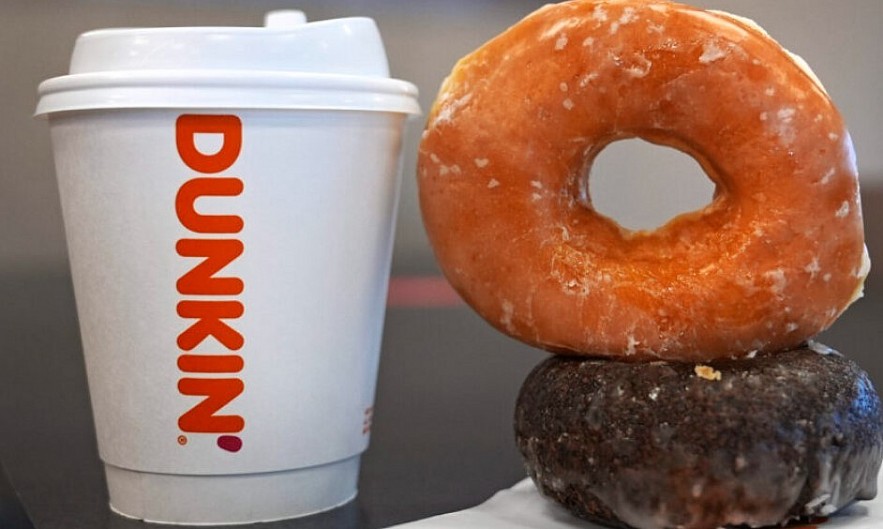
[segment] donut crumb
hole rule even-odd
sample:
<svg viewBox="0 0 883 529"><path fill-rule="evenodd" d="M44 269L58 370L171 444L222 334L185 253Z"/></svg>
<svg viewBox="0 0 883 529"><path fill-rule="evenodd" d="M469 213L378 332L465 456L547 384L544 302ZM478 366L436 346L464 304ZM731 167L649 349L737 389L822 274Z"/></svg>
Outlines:
<svg viewBox="0 0 883 529"><path fill-rule="evenodd" d="M724 58L727 56L727 51L718 46L716 42L712 41L704 43L703 52L699 59L700 63L704 64L708 64Z"/></svg>
<svg viewBox="0 0 883 529"><path fill-rule="evenodd" d="M607 13L602 5L597 5L594 10L592 16L593 19L599 22L606 22L608 19Z"/></svg>
<svg viewBox="0 0 883 529"><path fill-rule="evenodd" d="M709 366L703 365L698 365L694 367L694 371L698 377L711 381L720 381L722 377L721 372Z"/></svg>
<svg viewBox="0 0 883 529"><path fill-rule="evenodd" d="M579 84L580 88L585 88L593 81L599 77L599 74L595 72L592 72L585 75L580 79Z"/></svg>
<svg viewBox="0 0 883 529"><path fill-rule="evenodd" d="M824 184L828 184L826 183L830 182L832 177L837 174L837 170L833 167L827 170L829 171L824 175L820 181L819 179L819 183Z"/></svg>
<svg viewBox="0 0 883 529"><path fill-rule="evenodd" d="M809 264L804 267L804 271L810 274L810 278L813 279L816 277L821 270L819 259L816 255Z"/></svg>
<svg viewBox="0 0 883 529"><path fill-rule="evenodd" d="M807 347L812 351L823 356L835 355L839 356L841 354L834 349L818 342L814 341L809 341Z"/></svg>

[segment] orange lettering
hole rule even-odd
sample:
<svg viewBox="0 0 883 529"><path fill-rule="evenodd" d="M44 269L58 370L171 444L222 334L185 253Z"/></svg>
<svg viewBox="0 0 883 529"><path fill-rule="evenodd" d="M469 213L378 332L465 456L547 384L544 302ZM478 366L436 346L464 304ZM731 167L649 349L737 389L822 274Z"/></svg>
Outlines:
<svg viewBox="0 0 883 529"><path fill-rule="evenodd" d="M178 426L183 432L202 433L222 433L217 442L218 447L229 452L238 452L243 445L239 436L226 435L244 430L245 421L242 416L219 413L244 391L244 382L239 378L209 378L213 376L233 377L244 369L244 359L236 354L215 354L192 351L211 336L221 345L232 352L244 347L244 337L225 320L241 318L245 309L241 301L220 298L209 300L179 300L176 310L181 318L194 320L177 338L179 353L177 365L180 372L191 375L178 379L178 390L182 395L204 397L178 419ZM236 214L203 214L197 211L197 201L204 197L237 197L245 189L241 179L231 176L206 177L225 171L235 164L242 148L242 123L236 115L180 115L175 124L175 138L178 154L186 166L197 173L183 183L176 194L174 208L182 228L198 234L237 234L244 228L244 220ZM201 258L191 269L177 279L176 290L184 296L237 296L245 290L243 280L222 271L244 253L243 241L232 238L181 238L175 246L178 255L185 258ZM218 151L212 154L201 152L196 145L199 134L220 135L221 145Z"/></svg>
<svg viewBox="0 0 883 529"><path fill-rule="evenodd" d="M210 433L232 433L242 431L244 427L244 419L237 415L217 415L215 414L244 391L244 383L238 379L206 379L182 378L178 384L178 389L181 394L189 396L205 396L203 400L179 418L178 423L180 429L185 432Z"/></svg>
<svg viewBox="0 0 883 529"><path fill-rule="evenodd" d="M187 300L177 303L177 314L183 318L193 318L198 320L179 335L177 339L178 346L183 350L189 351L193 349L209 336L212 336L228 349L233 350L238 350L245 344L242 335L221 320L240 318L245 311L242 303L235 301L202 301Z"/></svg>
<svg viewBox="0 0 883 529"><path fill-rule="evenodd" d="M232 166L240 154L242 142L242 125L240 119L233 115L181 115L176 122L176 144L179 155L187 166L200 173L212 174L221 172ZM220 134L224 137L221 149L216 153L209 155L203 154L195 146L195 136L200 133Z"/></svg>
<svg viewBox="0 0 883 529"><path fill-rule="evenodd" d="M183 239L178 241L176 248L178 255L185 257L206 257L203 261L181 277L177 282L178 293L194 295L233 295L240 294L244 288L242 279L232 277L214 277L218 272L242 254L244 248L241 241L233 239Z"/></svg>
<svg viewBox="0 0 883 529"><path fill-rule="evenodd" d="M241 217L234 215L203 215L198 213L195 208L195 203L198 198L206 196L237 196L242 193L244 187L242 181L237 178L194 178L182 184L177 194L175 204L177 215L182 225L193 232L202 233L237 233L242 230L244 223Z"/></svg>
<svg viewBox="0 0 883 529"><path fill-rule="evenodd" d="M235 355L206 355L184 354L179 356L177 364L181 371L191 373L236 373L241 371L244 367L244 362L241 356Z"/></svg>

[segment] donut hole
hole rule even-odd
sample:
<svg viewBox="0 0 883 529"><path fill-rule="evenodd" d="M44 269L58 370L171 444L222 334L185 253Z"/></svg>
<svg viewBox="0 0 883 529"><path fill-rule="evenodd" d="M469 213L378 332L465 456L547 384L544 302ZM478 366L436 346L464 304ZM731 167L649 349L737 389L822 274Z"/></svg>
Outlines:
<svg viewBox="0 0 883 529"><path fill-rule="evenodd" d="M676 149L656 145L640 139L627 139L614 142L604 148L597 156L588 169L583 185L588 191L592 208L600 214L612 219L624 228L635 231L656 229L680 214L702 209L713 201L715 186L695 159Z"/></svg>

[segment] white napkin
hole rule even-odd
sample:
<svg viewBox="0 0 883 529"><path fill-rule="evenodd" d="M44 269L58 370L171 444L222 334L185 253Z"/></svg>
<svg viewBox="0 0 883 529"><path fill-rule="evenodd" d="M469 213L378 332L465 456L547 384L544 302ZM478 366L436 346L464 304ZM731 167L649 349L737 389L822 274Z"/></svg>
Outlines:
<svg viewBox="0 0 883 529"><path fill-rule="evenodd" d="M512 487L499 492L484 503L476 507L419 521L396 526L389 529L606 529L601 526L577 519L557 504L541 496L530 479L525 479ZM883 497L879 496L876 500L854 504L833 516L825 523L819 525L819 529L883 529ZM880 489L883 494L883 481ZM800 529L799 525L792 529Z"/></svg>

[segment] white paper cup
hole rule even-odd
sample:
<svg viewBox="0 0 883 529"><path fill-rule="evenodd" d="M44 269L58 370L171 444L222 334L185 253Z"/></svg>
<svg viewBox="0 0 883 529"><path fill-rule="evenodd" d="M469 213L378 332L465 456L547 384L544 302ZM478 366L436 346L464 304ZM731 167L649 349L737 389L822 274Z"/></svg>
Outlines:
<svg viewBox="0 0 883 529"><path fill-rule="evenodd" d="M360 455L368 445L400 174L401 133L407 116L418 112L415 87L389 78L380 38L370 19L343 19L303 25L298 15L269 16L269 28L201 28L106 30L82 35L75 46L71 75L43 82L38 113L49 118L100 455L106 466L111 509L134 518L177 524L236 524L302 516L340 506L355 497ZM290 53L307 47L324 50L325 59L313 53L301 61Z"/></svg>

